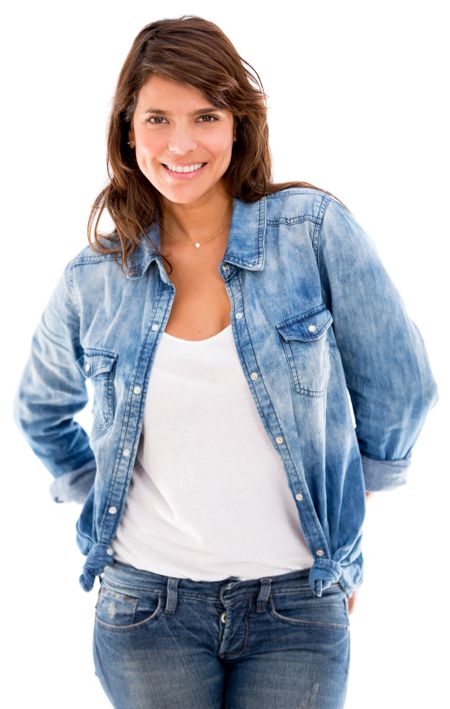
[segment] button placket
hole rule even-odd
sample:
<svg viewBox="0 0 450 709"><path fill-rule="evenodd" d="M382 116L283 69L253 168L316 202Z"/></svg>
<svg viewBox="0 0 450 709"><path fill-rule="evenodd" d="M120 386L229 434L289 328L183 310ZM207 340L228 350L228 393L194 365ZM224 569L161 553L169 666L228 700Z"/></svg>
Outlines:
<svg viewBox="0 0 450 709"><path fill-rule="evenodd" d="M236 343L244 361L248 378L252 381L251 388L258 398L263 416L263 423L283 457L283 462L286 466L286 442L284 436L280 432L280 424L272 402L255 358L255 352L253 347L247 345L249 338L245 332L245 321L240 286L239 282L234 279L227 282L227 289L230 295L230 300L235 306L236 335L238 339ZM301 492L297 492L294 499L299 503L309 506L307 499ZM319 558L326 556L323 549L318 548L313 554ZM294 469L292 473L295 477L294 486L298 488L298 471ZM313 528L312 537L316 537L316 544L320 545L321 539L317 537L317 529ZM306 519L302 519L302 523L307 525L307 531L310 532L307 523L309 516L306 511ZM289 456L287 461L288 467L293 466ZM287 467L286 472L290 476L290 472ZM313 335L313 330L309 330ZM317 329L314 324L313 328ZM242 340L240 335L242 332Z"/></svg>
<svg viewBox="0 0 450 709"><path fill-rule="evenodd" d="M167 314L167 309L173 300L172 288L167 296L161 299L158 310L155 314L156 321L150 324L148 332L156 333L154 337L144 337L139 347L138 356L139 367L133 380L142 384L130 383L131 394L125 419L126 423L121 433L125 439L122 444L123 448L118 450L118 461L117 474L115 478L115 483L110 489L110 499L115 500L117 504L108 506L104 520L102 532L112 540L117 520L118 513L122 502L123 491L121 487L129 471L132 453L135 444L135 440L143 415L143 408L138 398L143 394L149 374L148 364L155 346L157 334L160 330ZM110 557L114 557L114 549L110 546L106 552Z"/></svg>
<svg viewBox="0 0 450 709"><path fill-rule="evenodd" d="M260 376L258 372L256 371L252 371L249 376L251 380L255 382L259 380ZM285 443L284 438L283 436L278 434L278 435L274 436L276 444L281 445ZM244 317L244 313L240 310L238 310L235 314L235 318L236 320L240 320Z"/></svg>

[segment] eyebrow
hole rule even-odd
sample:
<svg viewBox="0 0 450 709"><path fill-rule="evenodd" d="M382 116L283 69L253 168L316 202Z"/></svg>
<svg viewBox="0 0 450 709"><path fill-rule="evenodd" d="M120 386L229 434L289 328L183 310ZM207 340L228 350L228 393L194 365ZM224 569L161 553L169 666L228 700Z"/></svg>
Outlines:
<svg viewBox="0 0 450 709"><path fill-rule="evenodd" d="M222 110L214 107L208 107L206 108L199 109L187 114L190 116L198 115L208 113L216 112ZM149 108L144 111L145 114L150 113L161 115L165 115L172 116L171 112L166 111L156 108Z"/></svg>

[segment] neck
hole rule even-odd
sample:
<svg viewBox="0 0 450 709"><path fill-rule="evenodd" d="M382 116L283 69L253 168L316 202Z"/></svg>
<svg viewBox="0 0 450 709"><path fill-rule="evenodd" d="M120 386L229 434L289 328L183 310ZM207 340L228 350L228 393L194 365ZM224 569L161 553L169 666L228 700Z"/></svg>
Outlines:
<svg viewBox="0 0 450 709"><path fill-rule="evenodd" d="M225 190L221 191L213 197L207 197L192 204L179 204L163 199L163 226L171 233L183 236L192 241L207 237L222 225L231 220L233 199Z"/></svg>

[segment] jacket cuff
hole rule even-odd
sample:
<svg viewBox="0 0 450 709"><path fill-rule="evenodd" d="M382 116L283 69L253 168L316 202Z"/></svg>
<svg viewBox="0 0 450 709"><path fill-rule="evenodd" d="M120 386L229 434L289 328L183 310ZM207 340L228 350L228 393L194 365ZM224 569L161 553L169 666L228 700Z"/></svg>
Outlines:
<svg viewBox="0 0 450 709"><path fill-rule="evenodd" d="M374 460L361 455L366 491L379 491L393 489L407 483L407 471L411 462L411 457L398 460Z"/></svg>
<svg viewBox="0 0 450 709"><path fill-rule="evenodd" d="M80 468L63 474L54 480L50 487L50 493L54 501L59 503L66 502L72 502L83 503L85 500L94 482L96 468L91 461Z"/></svg>

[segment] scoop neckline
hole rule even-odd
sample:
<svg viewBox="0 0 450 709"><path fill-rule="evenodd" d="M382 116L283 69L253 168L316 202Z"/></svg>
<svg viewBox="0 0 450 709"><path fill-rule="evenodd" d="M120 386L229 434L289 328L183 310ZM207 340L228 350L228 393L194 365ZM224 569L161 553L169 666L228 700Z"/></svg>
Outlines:
<svg viewBox="0 0 450 709"><path fill-rule="evenodd" d="M183 338L178 337L164 331L162 333L165 337L170 339L180 341L178 342L193 344L209 342L217 338L230 329L231 329L231 322L223 329L214 335L210 337L199 340L190 340Z"/></svg>

